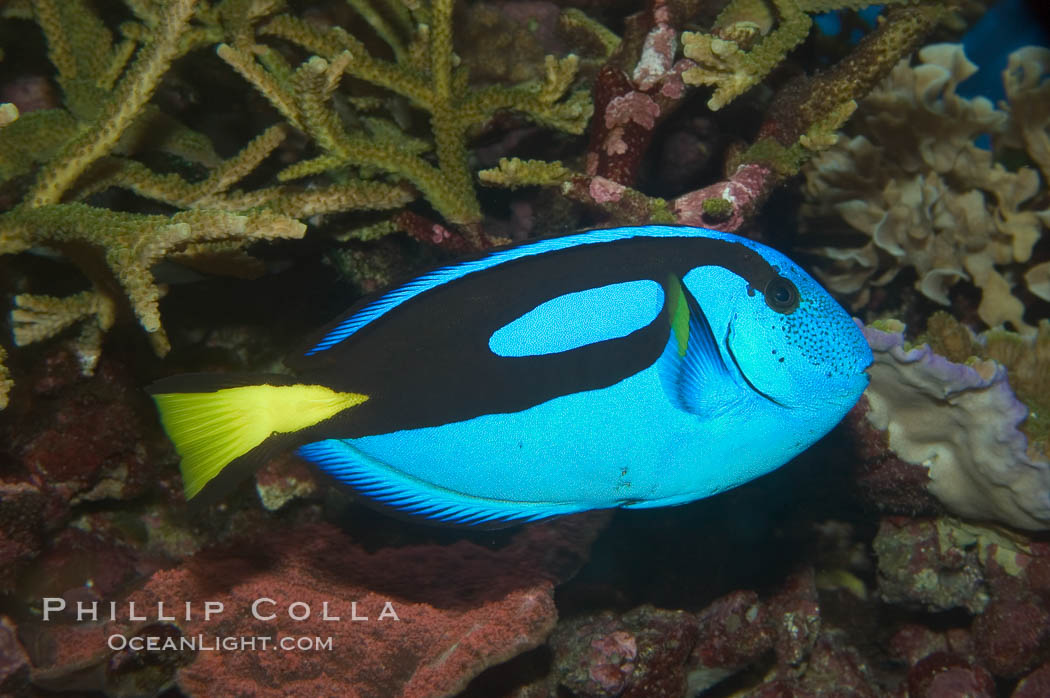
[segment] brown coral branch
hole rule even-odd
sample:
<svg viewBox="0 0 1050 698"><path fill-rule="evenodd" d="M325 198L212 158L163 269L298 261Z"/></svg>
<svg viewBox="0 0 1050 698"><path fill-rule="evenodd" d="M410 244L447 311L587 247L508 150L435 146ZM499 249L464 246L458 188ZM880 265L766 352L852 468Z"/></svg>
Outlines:
<svg viewBox="0 0 1050 698"><path fill-rule="evenodd" d="M757 212L779 180L776 173L763 165L751 163L740 166L729 179L680 196L671 202L671 207L677 221L682 224L707 227L728 232L736 232ZM726 201L730 206L727 213L716 214L710 211L709 201Z"/></svg>
<svg viewBox="0 0 1050 698"><path fill-rule="evenodd" d="M584 93L568 93L579 65L577 57L547 58L545 81L508 86L469 87L465 68L454 68L452 16L453 0L435 0L408 6L416 23L410 46L394 53L402 58L394 62L373 56L362 42L339 27L321 28L291 15L276 16L259 31L264 35L277 36L315 53L291 77L272 51L258 50L252 46L220 48L220 54L320 146L324 154L305 163L297 163L281 174L286 178L352 167L389 172L410 181L446 220L460 227L469 239L483 218L468 157L467 134L472 127L488 122L497 110L510 109L524 114L537 123L580 134L592 111ZM430 114L434 158L423 157L415 138L403 133L400 127L368 128L345 124L328 103L340 73L407 98L412 105ZM267 62L267 55L274 56L264 72L253 61ZM363 0L354 6L366 8Z"/></svg>
<svg viewBox="0 0 1050 698"><path fill-rule="evenodd" d="M681 77L683 71L693 64L688 61L674 61L678 43L678 32L671 22L671 12L666 0L654 0L649 10L629 25L630 31L641 36L628 38L621 46L621 52L614 54L598 73L593 91L596 119L592 126L587 158L587 173L630 186L634 184L644 156L652 140L655 127L677 107L685 92ZM639 41L641 45L640 54L629 75L620 66L623 50Z"/></svg>
<svg viewBox="0 0 1050 698"><path fill-rule="evenodd" d="M158 174L136 160L121 158L108 158L100 162L97 169L100 175L108 169L113 171L94 179L89 187L77 192L79 199L112 186L125 188L142 196L183 208L207 206L229 209L234 207L224 203L224 192L255 169L284 140L286 128L279 124L269 128L254 139L237 154L229 159L219 162L206 179L195 183L188 182L177 174Z"/></svg>
<svg viewBox="0 0 1050 698"><path fill-rule="evenodd" d="M6 357L6 353L2 345L0 348L0 409L6 408L8 401L8 395L13 386L9 371L4 363Z"/></svg>
<svg viewBox="0 0 1050 698"><path fill-rule="evenodd" d="M910 53L948 12L938 4L897 9L845 59L822 75L790 84L780 90L755 142L741 154L730 158L727 169L731 174L724 180L683 195L669 203L647 196L631 188L657 123L676 107L684 93L682 73L693 68L688 60L673 61L677 36L664 0L654 0L649 12L629 26L643 33L641 53L630 74L621 68L622 51L601 68L593 91L597 121L592 127L585 175L558 171L551 163L500 162L500 168L482 173L483 181L504 186L560 186L564 196L597 208L617 223L675 222L737 232L753 217L775 187L794 174L813 153L834 143L835 132L854 112L855 98L867 93L902 57ZM624 46L637 45L640 41L629 36ZM814 3L805 3L800 11L813 9Z"/></svg>
<svg viewBox="0 0 1050 698"><path fill-rule="evenodd" d="M106 330L112 323L112 305L106 303L100 295L91 291L85 291L69 297L61 298L40 295L20 294L14 298L15 309L11 313L15 345L22 346L51 337L66 328L88 317L101 316L100 323Z"/></svg>
<svg viewBox="0 0 1050 698"><path fill-rule="evenodd" d="M696 211L696 205L721 191L729 192L725 198L735 205L728 221L714 226L724 230L736 230L753 215L775 187L787 177L795 174L814 152L834 143L834 131L844 123L855 109L855 99L868 93L904 57L910 54L946 15L947 10L938 4L893 9L881 25L861 41L851 54L827 71L813 78L803 78L782 88L775 97L754 144L739 156L730 160L735 173L727 180L679 198L674 205L680 219L703 221L702 211Z"/></svg>
<svg viewBox="0 0 1050 698"><path fill-rule="evenodd" d="M920 46L924 39L947 15L945 7L939 4L926 4L916 6L895 8L888 13L885 21L861 40L851 53L825 72L811 78L804 78L780 91L770 106L767 118L759 132L759 138L772 137L787 147L793 144L814 124L824 119L840 105L865 95L890 73L894 66Z"/></svg>
<svg viewBox="0 0 1050 698"><path fill-rule="evenodd" d="M402 211L393 217L393 225L399 230L406 232L418 241L461 254L475 250L490 248L496 243L484 234L479 229L475 229L473 239L455 230L435 222L410 211Z"/></svg>
<svg viewBox="0 0 1050 698"><path fill-rule="evenodd" d="M35 18L48 40L49 58L61 78L70 78L76 75L77 62L71 48L71 43L66 35L60 10L54 0L33 0L33 13Z"/></svg>
<svg viewBox="0 0 1050 698"><path fill-rule="evenodd" d="M632 225L642 225L652 223L670 223L675 222L668 210L666 202L662 199L648 196L636 190L604 177L578 174L573 174L560 189L564 196L597 209L609 219L617 224Z"/></svg>
<svg viewBox="0 0 1050 698"><path fill-rule="evenodd" d="M233 210L238 210L256 205L263 205L275 211L294 218L306 218L314 215L352 210L374 210L391 209L403 206L416 198L415 192L409 186L367 181L351 181L347 182L297 191L289 187L274 187L246 193L235 193L224 197L223 203Z"/></svg>
<svg viewBox="0 0 1050 698"><path fill-rule="evenodd" d="M113 325L116 310L113 300L102 293L94 291L85 291L71 296L61 298L41 295L21 294L14 298L14 308L11 315L15 345L22 346L48 338L77 323L81 323L80 333L74 342L77 357L83 373L88 376L93 372L101 354L103 334Z"/></svg>

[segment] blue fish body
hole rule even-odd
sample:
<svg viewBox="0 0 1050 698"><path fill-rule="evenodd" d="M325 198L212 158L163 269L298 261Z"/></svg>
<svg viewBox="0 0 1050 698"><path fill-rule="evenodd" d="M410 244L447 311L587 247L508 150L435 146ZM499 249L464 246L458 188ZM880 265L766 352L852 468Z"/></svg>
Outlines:
<svg viewBox="0 0 1050 698"><path fill-rule="evenodd" d="M377 504L445 523L501 525L600 508L645 508L685 503L729 489L778 468L827 433L855 403L866 386L872 353L853 320L809 275L775 249L729 234L697 228L649 226L602 230L524 243L426 274L386 292L333 325L291 363L303 384L365 399L303 428L273 436ZM154 396L176 392L160 384Z"/></svg>

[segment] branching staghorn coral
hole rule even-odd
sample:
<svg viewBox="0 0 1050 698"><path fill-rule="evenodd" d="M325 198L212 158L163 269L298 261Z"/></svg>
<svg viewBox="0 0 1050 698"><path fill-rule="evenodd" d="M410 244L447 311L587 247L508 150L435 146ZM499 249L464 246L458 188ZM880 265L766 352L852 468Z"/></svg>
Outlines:
<svg viewBox="0 0 1050 698"><path fill-rule="evenodd" d="M452 35L452 0L435 0L431 3L388 3L392 21L364 1L350 3L370 23L395 56L394 62L374 56L360 40L338 27L320 28L291 15L278 15L260 29L261 36L280 37L315 55L293 69L275 49L248 39L219 46L219 55L257 88L292 125L308 134L324 154L285 169L278 178L287 181L323 172L340 173L378 170L412 183L447 221L468 227L482 219L467 156L467 139L470 128L486 123L499 110L517 110L542 125L580 134L592 112L586 92L577 91L564 98L576 74L578 59L571 55L562 59L547 56L545 80L510 86L470 87L466 70L455 68ZM386 90L429 114L433 141L410 137L396 122L356 111L352 119L340 119L330 105L344 75ZM432 150L436 165L428 156Z"/></svg>
<svg viewBox="0 0 1050 698"><path fill-rule="evenodd" d="M1022 319L1023 305L1011 292L1017 281L1011 269L1028 261L1033 247L1050 221L1050 208L1038 172L1029 166L1010 171L996 161L1003 148L1036 143L1050 121L1050 109L1031 106L1030 90L1040 89L1038 76L1011 84L1011 70L1007 70L1008 98L1028 105L1024 110L997 109L986 98L965 99L955 94L955 86L976 70L956 44L928 46L919 53L921 64L914 68L902 61L882 85L861 103L856 137L840 136L836 146L813 159L806 168L809 221L822 220L838 215L855 230L872 236L863 248L829 244L816 250L831 261L821 273L831 289L856 295L858 306L866 302L870 287L889 283L903 267L914 267L919 274L917 288L927 297L947 306L949 288L960 279L970 280L983 291L978 314L990 327L1009 322L1017 329L1032 330ZM1023 64L1025 74L1039 76L1048 64L1046 50L1025 49L1011 57L1014 75ZM1040 281L1047 272L1035 266L1026 277L1034 293L1045 293ZM983 133L992 135L992 150L974 144ZM1039 148L1029 155L1039 165Z"/></svg>
<svg viewBox="0 0 1050 698"><path fill-rule="evenodd" d="M564 197L599 208L618 224L675 223L676 219L672 214L666 201L657 197L650 197L632 188L598 175L588 175L572 171L558 162L551 162L502 158L497 167L481 171L478 176L486 184L508 188L536 186L557 188Z"/></svg>
<svg viewBox="0 0 1050 698"><path fill-rule="evenodd" d="M14 2L3 8L3 17L35 20L43 29L63 106L20 114L13 104L0 105L0 182L8 194L23 191L22 201L0 216L0 254L16 254L40 248L57 252L74 262L91 282L91 289L62 298L24 293L16 297L12 320L16 346L42 340L77 324L81 329L75 344L83 369L89 373L97 362L104 333L123 315L137 317L159 355L169 348L156 305L164 290L153 279L151 267L165 257L205 269L216 260L252 262L243 249L256 240L302 237L306 226L298 220L320 213L401 207L416 196L408 185L358 177L336 177L308 183L281 183L243 191L234 188L281 144L289 130L283 123L269 127L228 160L218 157L209 140L163 113L149 101L174 60L195 49L225 41L248 44L259 21L283 4L276 0L225 0L212 4L188 0L126 0L138 20L123 23L117 40L84 0ZM97 195L114 186L183 211L167 215L115 211L92 204ZM170 155L206 173L189 180L177 173L154 171L137 157L146 151Z"/></svg>
<svg viewBox="0 0 1050 698"><path fill-rule="evenodd" d="M592 112L586 91L569 92L579 60L547 56L542 79L514 85L471 86L452 49L452 0L431 3L347 1L389 48L392 60L368 53L363 42L339 28L312 24L283 11L283 0L124 0L136 19L121 24L117 38L93 11L88 0L14 0L0 9L2 17L33 20L43 28L61 97L61 107L20 113L14 105L0 105L0 184L8 195L22 193L21 202L0 215L0 255L47 249L71 259L89 279L91 288L64 298L24 293L16 297L12 317L16 345L38 341L78 324L77 350L85 371L93 370L105 331L122 316L137 317L160 355L169 349L156 304L164 289L152 277L151 265L165 258L206 270L217 264L254 262L243 249L254 240L303 236L303 220L323 213L401 207L422 194L456 230L404 210L373 229L406 229L413 235L449 247L486 245L466 149L469 136L501 110L515 110L539 124L579 134ZM154 92L174 61L191 51L217 45L221 57L272 101L285 121L266 128L231 158L220 158L209 139L167 115L150 102ZM292 128L309 135L322 153L284 166L275 181L247 189L236 188L281 146ZM96 204L113 187L180 211L170 215L110 210ZM277 51L259 42L277 39L314 54L295 69ZM430 115L431 133L411 133L406 105ZM155 170L150 153L190 166L178 172ZM597 25L571 11L565 20L592 32Z"/></svg>
<svg viewBox="0 0 1050 698"><path fill-rule="evenodd" d="M149 334L157 354L166 354L169 346L161 325L158 306L161 290L154 281L151 269L156 262L197 244L220 241L239 241L301 236L306 227L294 219L264 209L243 214L213 209L190 209L171 216L124 213L74 203L15 209L10 217L0 218L0 241L23 241L21 250L15 243L0 252L22 252L32 244L43 244L68 251L75 260L88 248L87 257L101 256L123 294L121 298L108 291L104 279L95 285L97 290L62 299L26 295L16 296L16 309L12 314L16 344L23 345L49 337L78 320L95 317L98 331L86 328L81 340L81 360L87 370L93 367L101 334L111 326L116 315L115 304L126 298L139 322Z"/></svg>
<svg viewBox="0 0 1050 698"><path fill-rule="evenodd" d="M123 25L124 39L119 43L83 1L38 0L32 4L33 16L44 31L65 108L33 112L11 121L0 132L0 183L31 176L33 180L19 205L0 215L0 254L21 253L37 246L57 250L79 265L94 287L65 299L28 295L18 296L12 317L16 344L21 345L46 338L77 322L84 323L77 347L84 370L90 371L97 360L103 334L126 303L145 329L159 355L169 349L156 307L161 291L152 278L151 266L165 256L244 246L255 239L301 236L306 228L293 217L260 206L279 199L277 195L223 195L225 190L246 174L280 142L280 131L269 131L227 162L216 161L210 177L192 186L176 175L158 175L131 158L137 137L161 116L148 102L174 58L208 40L214 28L194 21L195 0L156 3L140 0L128 3L142 21ZM153 199L189 210L170 216L119 212L76 201L113 185L124 186ZM173 152L202 152L208 161L211 144L185 127L172 129L168 145ZM229 0L216 6L216 12L251 9L248 2Z"/></svg>
<svg viewBox="0 0 1050 698"><path fill-rule="evenodd" d="M791 51L805 40L812 26L811 14L842 9L860 9L873 4L891 5L913 3L919 0L891 0L876 4L869 0L732 0L717 17L709 33L685 32L682 36L684 54L696 64L684 72L681 77L687 84L715 86L715 91L708 103L710 110L718 110L763 80Z"/></svg>

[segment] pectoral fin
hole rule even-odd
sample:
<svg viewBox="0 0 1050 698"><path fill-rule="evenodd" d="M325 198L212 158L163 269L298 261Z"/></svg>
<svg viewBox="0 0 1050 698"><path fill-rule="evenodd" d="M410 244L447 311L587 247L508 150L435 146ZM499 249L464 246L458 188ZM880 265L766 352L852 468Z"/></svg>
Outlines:
<svg viewBox="0 0 1050 698"><path fill-rule="evenodd" d="M740 388L722 355L708 320L698 302L676 276L671 276L667 285L667 315L671 330L667 344L658 362L658 371L665 393L674 406L684 411L707 417L715 416L734 405L742 395Z"/></svg>

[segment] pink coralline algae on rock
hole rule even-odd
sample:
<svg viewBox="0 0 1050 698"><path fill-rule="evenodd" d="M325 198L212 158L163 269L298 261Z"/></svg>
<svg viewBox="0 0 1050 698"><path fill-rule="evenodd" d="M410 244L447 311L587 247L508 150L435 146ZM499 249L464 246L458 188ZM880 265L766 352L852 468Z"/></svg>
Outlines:
<svg viewBox="0 0 1050 698"><path fill-rule="evenodd" d="M29 663L27 655L17 639L15 628L8 618L0 615L0 695L16 695L24 692L28 684L29 670Z"/></svg>
<svg viewBox="0 0 1050 698"><path fill-rule="evenodd" d="M82 687L111 692L129 684L156 694L172 684L189 696L213 696L218 686L225 695L290 696L332 695L336 685L340 696L442 696L456 693L481 671L542 643L556 624L552 587L580 565L605 516L581 516L523 528L503 548L492 550L464 540L447 545L415 545L369 552L344 533L328 524L307 524L280 531L233 550L201 552L178 567L155 572L144 586L119 603L118 620L70 627L50 622L39 645L51 648L47 655L35 658L40 686L68 685L74 674ZM212 649L225 638L256 638L254 649L140 652L112 647L112 637L138 635L181 642L182 638L196 638ZM310 643L311 651L282 649L280 642ZM128 622L128 603L148 620ZM205 601L223 609L205 619ZM175 620L159 619L160 603ZM193 602L190 620L185 619L187 600Z"/></svg>
<svg viewBox="0 0 1050 698"><path fill-rule="evenodd" d="M998 676L1017 678L1032 670L1046 655L1050 645L1050 613L1036 597L1021 599L995 599L976 620L973 627L975 651L989 669Z"/></svg>
<svg viewBox="0 0 1050 698"><path fill-rule="evenodd" d="M0 481L0 592L7 593L14 588L17 575L27 563L38 555L44 544L43 538L46 530L45 519L50 498L37 487L27 482L10 482Z"/></svg>
<svg viewBox="0 0 1050 698"><path fill-rule="evenodd" d="M887 517L882 521L872 545L878 560L878 584L880 595L886 602L919 605L933 612L962 607L976 613L983 609L989 598L980 548L974 544L968 547L954 544L953 536L955 532L946 520L909 519L901 517Z"/></svg>
<svg viewBox="0 0 1050 698"><path fill-rule="evenodd" d="M669 611L643 605L620 616L610 611L571 619L560 625L550 641L555 657L552 677L558 686L576 696L635 698L684 695L687 683L687 670L690 654L697 640L698 626L694 615L683 611ZM555 687L547 686L548 693L554 693Z"/></svg>
<svg viewBox="0 0 1050 698"><path fill-rule="evenodd" d="M910 695L936 697L960 695L993 696L992 677L1004 682L1026 677L1050 657L1050 545L1000 527L986 527L945 517L930 520L889 517L884 519L873 545L879 558L879 595L884 601L901 606L938 612L964 606L975 619L963 626L961 614L956 617L957 626L938 631L912 623L900 628L889 643L890 653L907 664ZM1046 680L1035 676L1032 685Z"/></svg>
<svg viewBox="0 0 1050 698"><path fill-rule="evenodd" d="M552 674L520 695L570 695L582 698L647 698L651 696L698 696L735 675L732 694L754 696L851 696L870 698L880 695L869 667L840 631L824 626L812 569L804 569L789 576L775 593L763 600L756 592L736 590L718 599L698 613L658 609L646 604L622 614L607 611L585 614L561 622L549 642L553 655Z"/></svg>
<svg viewBox="0 0 1050 698"><path fill-rule="evenodd" d="M53 547L61 530L68 522L73 508L84 504L136 498L157 484L163 449L160 431L145 428L142 416L151 410L148 400L126 367L112 359L103 359L94 376L83 376L74 353L60 348L46 357L26 382L25 399L6 411L0 427L0 593L11 592L18 574L50 543ZM173 468L167 480L178 477Z"/></svg>
<svg viewBox="0 0 1050 698"><path fill-rule="evenodd" d="M954 698L964 696L971 698L993 698L996 694L994 679L984 668L952 654L940 652L929 655L917 663L907 675L907 698Z"/></svg>
<svg viewBox="0 0 1050 698"><path fill-rule="evenodd" d="M707 227L729 232L737 231L755 211L768 194L775 176L772 170L765 166L757 164L747 164L739 167L729 179L683 195L672 201L671 206L675 214L677 222L681 224ZM704 202L712 199L723 199L732 205L731 214L723 220L715 221L704 215Z"/></svg>
<svg viewBox="0 0 1050 698"><path fill-rule="evenodd" d="M895 658L905 662L909 667L913 667L927 657L935 653L949 653L969 659L973 658L972 636L967 629L954 628L944 632L938 632L919 624L907 624L899 629L889 641L889 653Z"/></svg>
<svg viewBox="0 0 1050 698"><path fill-rule="evenodd" d="M281 454L270 461L256 473L256 488L260 501L264 508L270 511L277 511L291 502L319 496L321 488L318 478L310 467L306 463L290 454Z"/></svg>
<svg viewBox="0 0 1050 698"><path fill-rule="evenodd" d="M10 423L6 448L0 446L0 455L6 449L26 478L69 504L108 499L128 499L143 493L155 480L157 463L151 458L149 434L142 416L150 414L152 410L147 397L126 367L114 360L101 362L94 376L82 376L76 357L70 351L60 350L46 358L38 375L32 377L33 395Z"/></svg>
<svg viewBox="0 0 1050 698"><path fill-rule="evenodd" d="M635 92L613 98L610 102L604 116L606 127L610 129L633 121L649 131L655 126L655 122L660 113L660 106L644 93Z"/></svg>
<svg viewBox="0 0 1050 698"><path fill-rule="evenodd" d="M1045 698L1045 696L1050 695L1050 664L1045 664L1019 682L1010 698Z"/></svg>
<svg viewBox="0 0 1050 698"><path fill-rule="evenodd" d="M597 203L603 203L619 201L625 191L626 187L614 181L598 176L592 178L589 190L591 196Z"/></svg>

